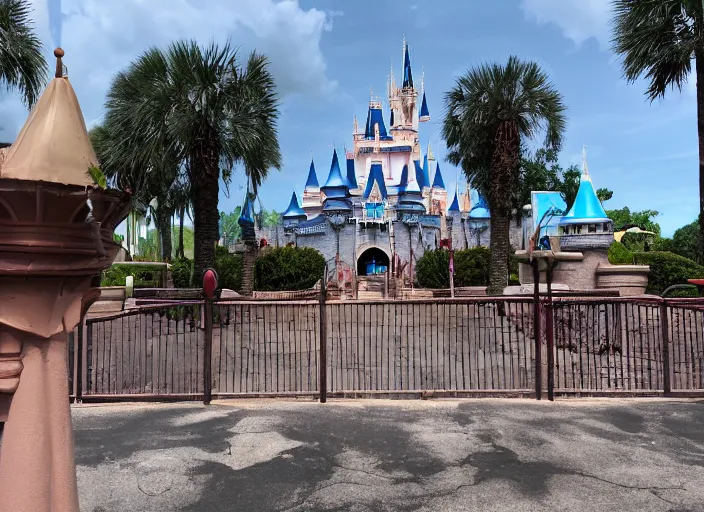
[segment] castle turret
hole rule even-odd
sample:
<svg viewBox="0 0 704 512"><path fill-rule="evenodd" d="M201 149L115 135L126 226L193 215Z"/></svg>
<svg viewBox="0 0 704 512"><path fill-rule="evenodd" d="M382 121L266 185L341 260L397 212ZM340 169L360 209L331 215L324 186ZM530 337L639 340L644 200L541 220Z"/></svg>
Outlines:
<svg viewBox="0 0 704 512"><path fill-rule="evenodd" d="M595 192L588 170L585 147L583 151L583 168L578 191L573 204L569 211L559 222L560 244L562 249L575 249L608 248L613 241L613 222L607 216L602 205Z"/></svg>
<svg viewBox="0 0 704 512"><path fill-rule="evenodd" d="M430 193L430 213L434 215L444 215L447 207L447 193L441 171L438 163L436 163L436 168Z"/></svg>
<svg viewBox="0 0 704 512"><path fill-rule="evenodd" d="M460 207L457 192L455 192L453 200L449 208L448 209L448 214L459 214L460 212Z"/></svg>
<svg viewBox="0 0 704 512"><path fill-rule="evenodd" d="M359 187L357 180L355 165L353 154L348 154L346 161L346 178L351 195L358 191Z"/></svg>
<svg viewBox="0 0 704 512"><path fill-rule="evenodd" d="M420 112L419 117L419 122L426 122L430 120L430 115L427 103L425 90L424 85L424 72L422 78L422 87L421 85L422 93L422 100Z"/></svg>
<svg viewBox="0 0 704 512"><path fill-rule="evenodd" d="M408 88L412 89L414 87L409 52L408 46L404 39L404 53L403 76L403 87L404 89Z"/></svg>
<svg viewBox="0 0 704 512"><path fill-rule="evenodd" d="M401 214L425 214L426 210L417 180L411 180L409 176L409 169L407 165L403 169L401 179L398 188L399 198L396 207L397 212ZM417 174L417 169L419 166L418 164L415 169Z"/></svg>
<svg viewBox="0 0 704 512"><path fill-rule="evenodd" d="M297 196L296 192L294 191L291 198L289 205L287 209L282 215L284 222L284 226L288 223L297 223L306 220L307 218L306 212L300 207Z"/></svg>
<svg viewBox="0 0 704 512"><path fill-rule="evenodd" d="M340 169L338 156L336 150L334 150L329 174L326 183L321 189L325 197L323 204L323 212L342 211L347 212L351 211L350 192L347 184L347 180L343 177Z"/></svg>
<svg viewBox="0 0 704 512"><path fill-rule="evenodd" d="M311 160L308 176L305 186L303 196L303 208L308 218L312 218L322 212L322 199L321 192L313 160Z"/></svg>

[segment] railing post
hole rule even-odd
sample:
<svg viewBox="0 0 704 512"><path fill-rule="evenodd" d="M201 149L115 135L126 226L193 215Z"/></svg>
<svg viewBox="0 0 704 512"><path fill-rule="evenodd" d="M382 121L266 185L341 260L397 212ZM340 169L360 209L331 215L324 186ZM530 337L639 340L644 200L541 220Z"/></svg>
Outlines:
<svg viewBox="0 0 704 512"><path fill-rule="evenodd" d="M320 395L319 399L320 403L326 403L327 399L327 334L326 311L326 297L327 293L326 288L328 269L326 263L325 272L321 284L319 302L319 319L320 323L319 330L319 376L318 381Z"/></svg>
<svg viewBox="0 0 704 512"><path fill-rule="evenodd" d="M667 302L663 300L660 306L660 319L662 343L663 365L663 391L666 396L671 394L670 356L670 346L669 323Z"/></svg>
<svg viewBox="0 0 704 512"><path fill-rule="evenodd" d="M74 345L75 358L74 359L75 363L74 374L74 399L75 403L80 403L82 399L83 375L83 366L84 362L83 351L83 343L85 320L82 316L78 328L78 333Z"/></svg>
<svg viewBox="0 0 704 512"><path fill-rule="evenodd" d="M203 401L204 405L209 405L212 399L212 345L213 323L213 306L212 299L204 299L204 345L203 368Z"/></svg>
<svg viewBox="0 0 704 512"><path fill-rule="evenodd" d="M209 405L212 398L212 361L213 315L213 301L218 284L218 276L215 270L211 269L206 269L203 274L202 281L202 292L204 300L204 345L203 368L203 401L204 405Z"/></svg>
<svg viewBox="0 0 704 512"><path fill-rule="evenodd" d="M554 401L554 315L554 311L551 286L552 282L552 265L550 261L547 261L548 265L546 272L547 302L546 305L546 327L547 349L548 380L547 385L548 400Z"/></svg>
<svg viewBox="0 0 704 512"><path fill-rule="evenodd" d="M535 388L536 400L541 400L542 386L542 367L541 344L541 326L540 309L539 280L540 276L538 259L532 260L534 284L533 318L534 324L535 364Z"/></svg>

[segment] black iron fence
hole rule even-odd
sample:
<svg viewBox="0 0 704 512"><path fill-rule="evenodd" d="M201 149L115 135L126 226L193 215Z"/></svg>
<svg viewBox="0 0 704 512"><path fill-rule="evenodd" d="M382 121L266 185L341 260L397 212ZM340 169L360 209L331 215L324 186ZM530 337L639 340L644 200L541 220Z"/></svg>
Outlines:
<svg viewBox="0 0 704 512"><path fill-rule="evenodd" d="M580 297L576 298L480 297L453 299L327 302L322 293L318 301L182 301L132 309L111 316L89 319L69 337L69 385L75 399L209 399L213 397L268 396L350 396L434 394L438 396L515 395L552 398L556 394L667 394L681 392L704 392L704 302L686 299Z"/></svg>

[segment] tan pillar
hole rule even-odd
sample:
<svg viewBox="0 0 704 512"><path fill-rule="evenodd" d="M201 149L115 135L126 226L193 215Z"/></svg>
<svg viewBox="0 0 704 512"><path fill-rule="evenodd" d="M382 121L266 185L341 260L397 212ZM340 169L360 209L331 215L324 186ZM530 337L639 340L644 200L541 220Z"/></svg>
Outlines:
<svg viewBox="0 0 704 512"><path fill-rule="evenodd" d="M22 363L24 367L16 391L11 398L0 450L0 512L70 512L79 510L74 457L73 437L67 383L67 337L65 331L53 336L48 340L5 330L0 333L1 346L18 345L22 336ZM13 478L3 478L10 474Z"/></svg>

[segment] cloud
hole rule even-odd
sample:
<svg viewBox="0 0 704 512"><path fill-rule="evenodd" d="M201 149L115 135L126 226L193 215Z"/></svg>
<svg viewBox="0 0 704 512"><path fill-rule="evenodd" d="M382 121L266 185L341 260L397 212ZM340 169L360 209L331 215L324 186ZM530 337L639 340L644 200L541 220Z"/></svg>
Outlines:
<svg viewBox="0 0 704 512"><path fill-rule="evenodd" d="M303 9L296 0L233 0L226 2L213 0L31 0L36 29L43 42L51 68L54 42L58 36L66 53L64 62L77 93L86 119L100 119L105 93L114 75L151 46L164 47L177 39L194 39L203 45L213 41L223 43L228 39L244 53L255 49L269 57L280 95L284 97L293 94L329 95L337 91L337 83L326 76L327 65L321 50L321 39L324 33L332 30L334 18L343 14L339 12L327 13L317 9ZM57 27L56 18L62 20L62 27Z"/></svg>
<svg viewBox="0 0 704 512"><path fill-rule="evenodd" d="M609 5L611 0L579 0L575 1L555 0L521 0L521 7L525 13L527 18L535 21L540 24L553 24L560 28L564 36L572 40L578 46L592 38L596 39L601 49L608 49L610 45L610 29L611 15Z"/></svg>

